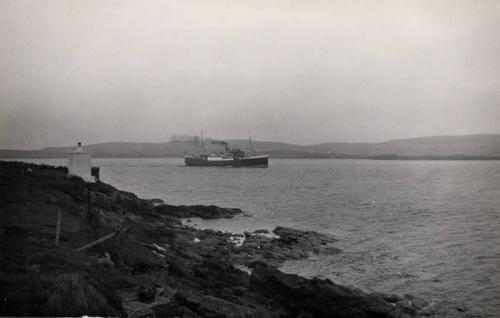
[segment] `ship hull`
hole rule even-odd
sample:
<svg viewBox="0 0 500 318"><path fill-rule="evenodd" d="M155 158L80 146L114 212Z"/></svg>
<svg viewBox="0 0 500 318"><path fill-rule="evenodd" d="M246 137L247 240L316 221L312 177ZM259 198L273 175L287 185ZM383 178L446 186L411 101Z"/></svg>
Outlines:
<svg viewBox="0 0 500 318"><path fill-rule="evenodd" d="M268 167L268 155L262 155L260 156L252 156L248 157L236 158L234 160L233 166L236 167Z"/></svg>
<svg viewBox="0 0 500 318"><path fill-rule="evenodd" d="M206 166L211 167L221 167L225 166L240 167L268 167L268 155L262 155L260 156L254 156L237 158L229 157L191 156L186 156L184 159L186 166L198 166L202 167Z"/></svg>
<svg viewBox="0 0 500 318"><path fill-rule="evenodd" d="M215 167L228 166L232 166L234 162L234 158L226 158L218 157L214 158L208 157L185 157L185 162L186 166L210 166Z"/></svg>

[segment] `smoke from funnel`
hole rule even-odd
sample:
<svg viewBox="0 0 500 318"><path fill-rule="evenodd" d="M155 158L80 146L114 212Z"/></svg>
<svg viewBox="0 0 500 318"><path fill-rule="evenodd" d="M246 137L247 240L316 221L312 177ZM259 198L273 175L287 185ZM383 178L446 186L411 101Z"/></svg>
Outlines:
<svg viewBox="0 0 500 318"><path fill-rule="evenodd" d="M198 143L200 142L200 137L191 135L187 135L175 134L173 136L172 134L170 140L173 141L182 141Z"/></svg>

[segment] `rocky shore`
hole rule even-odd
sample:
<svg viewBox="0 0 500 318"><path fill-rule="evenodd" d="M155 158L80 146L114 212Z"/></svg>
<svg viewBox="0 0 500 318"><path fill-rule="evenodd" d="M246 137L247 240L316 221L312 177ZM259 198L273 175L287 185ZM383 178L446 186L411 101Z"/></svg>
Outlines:
<svg viewBox="0 0 500 318"><path fill-rule="evenodd" d="M264 233L247 233L243 236L211 230L200 230L182 224L180 218L195 216L205 218L228 218L240 214L242 210L208 206L172 206L157 200L144 200L131 193L119 190L105 183L88 184L79 178L66 178L64 169L24 163L0 161L0 316L78 316L87 315L135 317L378 317L407 317L430 316L426 309L427 301L412 297L363 292L352 287L339 285L329 280L309 279L281 272L277 269L285 260L306 258L313 254L341 253L335 246L336 239L323 234L280 227L276 228L271 236Z"/></svg>

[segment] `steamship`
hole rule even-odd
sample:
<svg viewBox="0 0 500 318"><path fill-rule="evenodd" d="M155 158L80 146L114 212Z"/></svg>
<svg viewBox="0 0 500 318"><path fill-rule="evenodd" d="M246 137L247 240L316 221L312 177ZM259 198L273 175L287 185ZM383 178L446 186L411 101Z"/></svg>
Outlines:
<svg viewBox="0 0 500 318"><path fill-rule="evenodd" d="M251 155L249 155L239 149L229 149L227 141L212 140L210 143L224 146L225 150L224 154L220 155L213 154L208 156L205 152L203 135L202 131L201 140L201 155L186 155L184 159L186 166L202 166L221 167L225 166L234 167L268 167L268 154L256 155L253 147L253 143L249 133L249 139Z"/></svg>

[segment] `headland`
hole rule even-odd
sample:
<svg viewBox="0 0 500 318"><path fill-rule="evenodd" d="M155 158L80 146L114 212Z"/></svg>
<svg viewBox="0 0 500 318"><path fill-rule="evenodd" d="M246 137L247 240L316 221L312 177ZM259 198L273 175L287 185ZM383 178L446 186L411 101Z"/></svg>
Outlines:
<svg viewBox="0 0 500 318"><path fill-rule="evenodd" d="M80 316L84 315L136 317L403 317L420 317L432 315L425 300L408 295L401 296L378 293L367 293L355 288L316 278L310 279L280 272L278 267L287 259L305 259L312 254L342 253L335 245L336 238L316 232L277 227L271 236L264 233L246 233L242 235L190 227L182 224L181 218L195 216L205 218L230 218L242 213L239 209L210 206L176 206L165 204L160 200L146 200L102 182L88 183L77 177L67 178L65 168L16 162L0 162L0 316Z"/></svg>

